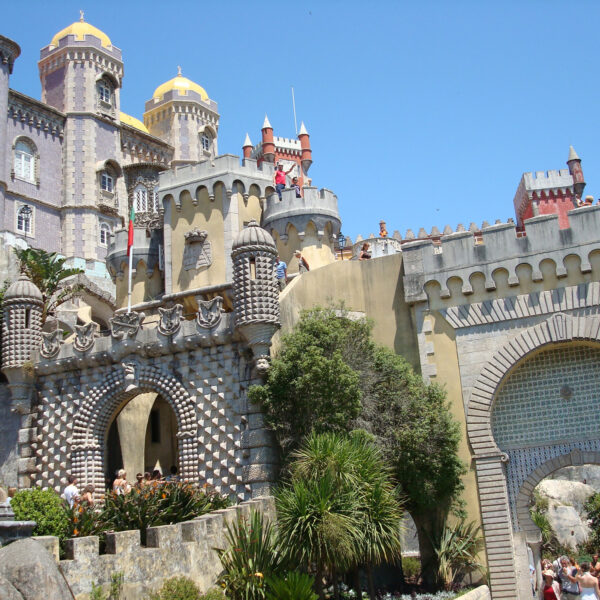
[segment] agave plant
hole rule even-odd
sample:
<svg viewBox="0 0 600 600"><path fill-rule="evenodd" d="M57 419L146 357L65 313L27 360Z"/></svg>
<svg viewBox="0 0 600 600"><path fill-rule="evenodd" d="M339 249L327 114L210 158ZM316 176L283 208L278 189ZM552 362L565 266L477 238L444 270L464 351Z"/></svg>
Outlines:
<svg viewBox="0 0 600 600"><path fill-rule="evenodd" d="M268 588L266 594L266 600L317 600L318 596L313 592L314 578L308 574L295 571L291 571L282 576L272 576L267 581Z"/></svg>
<svg viewBox="0 0 600 600"><path fill-rule="evenodd" d="M282 571L284 567L283 558L276 548L275 530L272 524L265 520L262 513L252 510L249 519L240 516L233 524L226 524L226 540L228 544L228 549L217 549L223 569L218 582L223 586L226 596L234 600L260 600L265 598L266 590L265 579Z"/></svg>
<svg viewBox="0 0 600 600"><path fill-rule="evenodd" d="M446 589L450 589L454 583L459 583L466 573L475 570L484 571L484 565L478 561L478 555L483 549L483 539L480 534L480 527L473 522L466 523L464 519L452 526L445 525L439 538L434 544L439 565L438 574Z"/></svg>

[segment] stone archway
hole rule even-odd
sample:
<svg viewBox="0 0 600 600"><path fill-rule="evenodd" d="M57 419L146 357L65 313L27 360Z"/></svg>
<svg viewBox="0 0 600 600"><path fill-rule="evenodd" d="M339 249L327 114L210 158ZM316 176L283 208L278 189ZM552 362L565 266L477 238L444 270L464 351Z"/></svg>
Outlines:
<svg viewBox="0 0 600 600"><path fill-rule="evenodd" d="M181 478L193 482L198 482L199 478L198 462L199 458L196 414L194 402L179 381L156 366L140 364L136 359L123 362L122 368L116 368L108 375L101 385L92 388L74 423L71 450L72 473L82 482L94 484L99 494L104 488L104 438L113 415L122 404L132 397L143 392L157 392L169 403L176 417L179 461Z"/></svg>
<svg viewBox="0 0 600 600"><path fill-rule="evenodd" d="M475 467L493 600L527 598L531 595L527 554L527 530L513 531L513 522L510 510L506 467L510 457L497 446L492 430L492 411L495 399L504 381L523 360L533 352L554 345L577 340L600 342L600 318L588 316L574 316L558 313L541 323L522 332L500 349L481 371L474 385L467 411L467 435L472 448Z"/></svg>

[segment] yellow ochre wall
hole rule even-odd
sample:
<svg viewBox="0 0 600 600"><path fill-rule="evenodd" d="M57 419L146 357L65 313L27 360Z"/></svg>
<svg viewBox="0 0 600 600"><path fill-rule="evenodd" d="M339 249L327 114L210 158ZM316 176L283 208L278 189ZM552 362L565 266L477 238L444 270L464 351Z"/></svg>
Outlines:
<svg viewBox="0 0 600 600"><path fill-rule="evenodd" d="M164 286L163 275L156 266L151 277L148 277L146 265L144 261L139 261L132 280L132 305L157 299L164 290ZM117 277L115 284L116 302L117 308L123 308L127 306L128 300L128 266L126 262L121 265L123 273L123 277Z"/></svg>

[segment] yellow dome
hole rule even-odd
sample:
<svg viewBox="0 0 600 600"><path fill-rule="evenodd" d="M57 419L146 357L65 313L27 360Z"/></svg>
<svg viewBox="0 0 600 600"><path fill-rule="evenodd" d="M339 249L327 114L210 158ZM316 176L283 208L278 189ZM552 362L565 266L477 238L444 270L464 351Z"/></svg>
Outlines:
<svg viewBox="0 0 600 600"><path fill-rule="evenodd" d="M193 91L200 95L203 101L208 101L209 99L207 92L199 85L193 82L187 78L181 75L181 69L178 67L178 75L170 80L157 87L152 97L156 100L162 100L165 94L170 91L177 90L180 95L187 95L188 91Z"/></svg>
<svg viewBox="0 0 600 600"><path fill-rule="evenodd" d="M50 46L57 47L60 40L68 35L74 35L77 41L84 41L84 35L92 35L100 39L102 46L109 48L112 47L112 43L108 36L97 28L86 22L82 20L73 23L56 34L52 39Z"/></svg>
<svg viewBox="0 0 600 600"><path fill-rule="evenodd" d="M149 133L149 131L143 123L143 122L136 118L132 116L125 114L127 113L120 112L120 119L121 123L125 124L144 132L145 133Z"/></svg>

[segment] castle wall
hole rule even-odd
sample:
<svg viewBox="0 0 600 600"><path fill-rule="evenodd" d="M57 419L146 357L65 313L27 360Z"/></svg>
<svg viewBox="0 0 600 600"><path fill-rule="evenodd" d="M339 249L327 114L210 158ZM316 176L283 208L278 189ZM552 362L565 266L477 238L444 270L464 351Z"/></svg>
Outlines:
<svg viewBox="0 0 600 600"><path fill-rule="evenodd" d="M226 524L235 522L238 517L249 519L251 511L261 512L266 522L274 522L276 518L273 497L264 497L198 517L192 521L171 525L147 528L147 546L140 546L140 530L108 533L105 554L99 554L99 540L97 536L74 538L67 542L67 559L58 561L58 538L49 536L35 538L54 556L72 591L76 600L88 600L92 582L102 585L105 592L109 590L112 573L123 572L124 582L121 599L126 600L137 600L159 590L164 581L174 576L185 576L191 578L203 592L214 586L222 568L216 549L227 549Z"/></svg>

